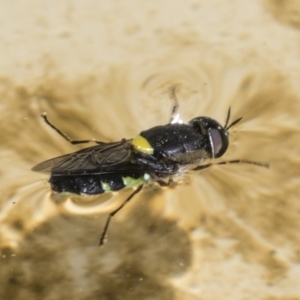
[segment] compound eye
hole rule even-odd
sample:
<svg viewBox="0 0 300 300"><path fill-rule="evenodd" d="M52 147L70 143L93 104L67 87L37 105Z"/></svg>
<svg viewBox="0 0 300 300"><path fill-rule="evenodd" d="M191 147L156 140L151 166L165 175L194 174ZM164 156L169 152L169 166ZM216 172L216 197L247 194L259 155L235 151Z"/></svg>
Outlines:
<svg viewBox="0 0 300 300"><path fill-rule="evenodd" d="M220 130L211 128L208 130L208 134L211 146L212 153L212 157L215 158L219 157L223 154L224 154L227 149L228 145L228 142L226 137Z"/></svg>

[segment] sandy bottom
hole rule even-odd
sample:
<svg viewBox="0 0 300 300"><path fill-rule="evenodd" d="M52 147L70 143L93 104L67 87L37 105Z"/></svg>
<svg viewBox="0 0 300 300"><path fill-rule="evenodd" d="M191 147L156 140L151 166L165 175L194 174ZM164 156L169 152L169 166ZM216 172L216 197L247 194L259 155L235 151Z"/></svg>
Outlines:
<svg viewBox="0 0 300 300"><path fill-rule="evenodd" d="M1 253L0 282L0 299L14 299L161 299L196 300L236 299L291 300L300 299L300 146L299 139L300 117L300 1L222 1L218 0L164 1L88 1L29 0L25 2L0 1L0 94L1 130L0 243ZM178 186L170 188L148 186L112 220L108 241L102 249L96 246L108 213L122 203L132 190L95 197L73 197L51 194L47 181L48 175L32 172L30 168L41 161L81 149L67 143L42 121L40 114L45 111L56 125L74 139L96 138L108 142L134 137L141 131L169 121L172 105L168 90L173 85L178 85L177 94L181 119L187 121L200 115L209 116L224 124L229 106L232 110L232 120L243 117L242 121L230 130L230 147L221 160L243 159L269 163L270 169L244 164L215 166L199 172L178 178Z"/></svg>

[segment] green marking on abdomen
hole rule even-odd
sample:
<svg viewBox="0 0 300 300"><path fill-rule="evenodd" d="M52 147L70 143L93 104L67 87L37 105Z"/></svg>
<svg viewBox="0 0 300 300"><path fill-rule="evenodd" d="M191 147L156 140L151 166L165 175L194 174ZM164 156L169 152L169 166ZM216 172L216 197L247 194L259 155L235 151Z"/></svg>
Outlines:
<svg viewBox="0 0 300 300"><path fill-rule="evenodd" d="M123 182L126 187L133 187L141 184L150 179L150 178L149 174L146 173L142 176L144 177L137 178L129 177L131 176L126 177L122 177Z"/></svg>
<svg viewBox="0 0 300 300"><path fill-rule="evenodd" d="M109 184L105 182L103 182L101 181L102 188L103 188L105 192L110 192L111 190L111 188Z"/></svg>

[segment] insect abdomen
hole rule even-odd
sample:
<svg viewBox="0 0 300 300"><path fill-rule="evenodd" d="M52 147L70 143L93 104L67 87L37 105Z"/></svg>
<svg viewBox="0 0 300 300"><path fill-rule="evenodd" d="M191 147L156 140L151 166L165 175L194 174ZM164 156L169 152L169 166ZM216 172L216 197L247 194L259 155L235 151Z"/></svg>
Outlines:
<svg viewBox="0 0 300 300"><path fill-rule="evenodd" d="M141 184L147 180L149 180L148 174L122 174L114 174L112 175L102 174L100 175L62 176L52 175L49 181L51 185L52 190L60 193L65 192L77 194L83 194L92 195L101 194L106 192L117 191L127 187L133 187Z"/></svg>

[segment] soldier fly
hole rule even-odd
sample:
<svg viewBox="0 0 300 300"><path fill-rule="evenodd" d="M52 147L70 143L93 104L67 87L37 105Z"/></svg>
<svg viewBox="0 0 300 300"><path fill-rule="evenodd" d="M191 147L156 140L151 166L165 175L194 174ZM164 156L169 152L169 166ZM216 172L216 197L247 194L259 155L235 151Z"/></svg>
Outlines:
<svg viewBox="0 0 300 300"><path fill-rule="evenodd" d="M132 139L122 139L121 141L108 143L93 139L87 140L72 140L48 120L46 113L41 115L45 122L66 140L72 144L79 144L93 142L97 145L45 161L32 168L33 171L41 172L50 174L51 189L55 192L62 193L66 192L83 195L95 195L119 190L130 187L136 188L132 194L115 210L109 214L100 239L99 245L103 245L105 241L107 232L111 219L119 211L148 183L155 182L161 186L167 186L171 183L173 178L189 171L199 171L216 164L244 163L267 167L267 164L240 159L227 161L204 163L208 160L219 158L225 153L229 145L229 129L238 123L242 118L237 119L229 124L231 112L229 107L224 127L210 117L197 117L185 124L176 122L178 103L175 93L175 87L171 91L175 102L170 123L154 127L144 131Z"/></svg>

